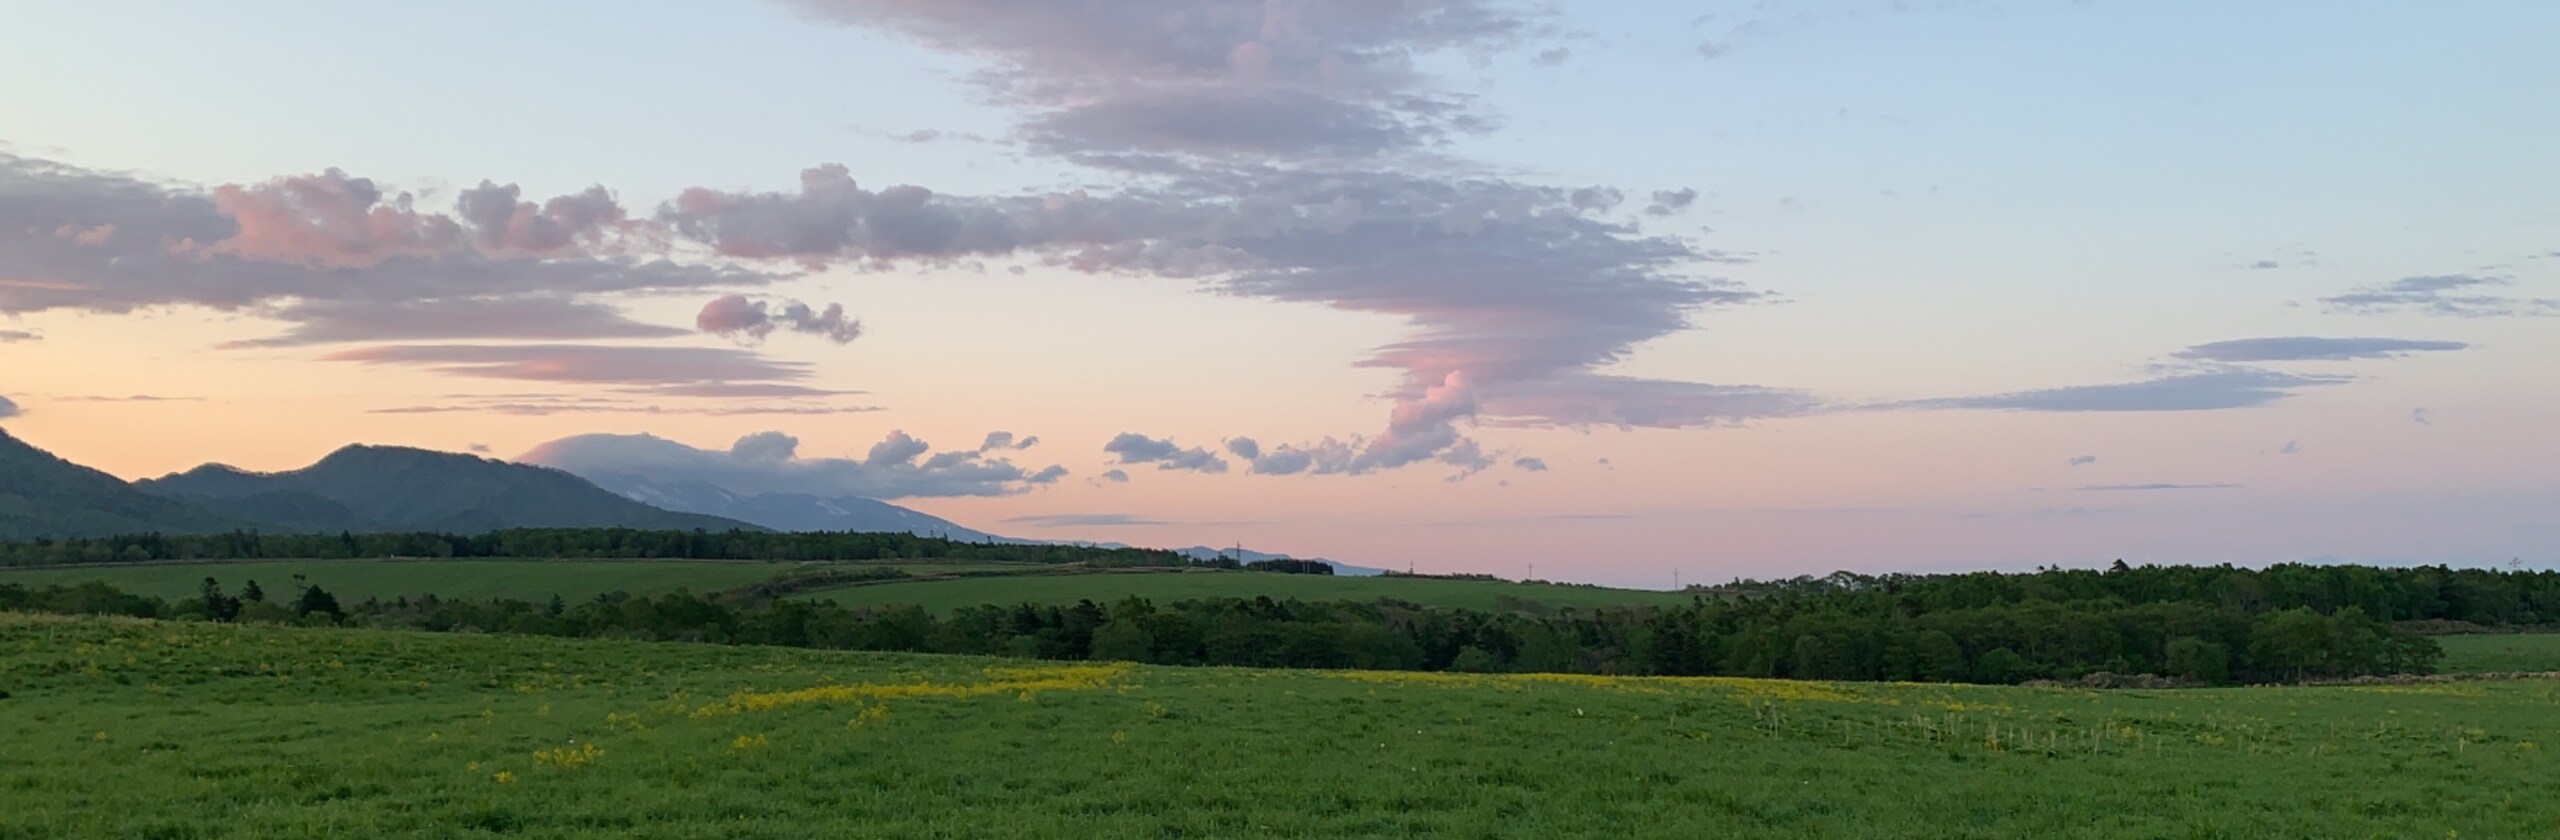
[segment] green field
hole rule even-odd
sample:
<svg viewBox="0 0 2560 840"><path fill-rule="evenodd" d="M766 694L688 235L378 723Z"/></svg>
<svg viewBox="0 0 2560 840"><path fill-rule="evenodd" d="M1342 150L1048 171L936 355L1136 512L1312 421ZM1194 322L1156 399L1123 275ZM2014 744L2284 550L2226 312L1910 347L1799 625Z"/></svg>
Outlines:
<svg viewBox="0 0 2560 840"><path fill-rule="evenodd" d="M546 600L555 594L575 602L616 590L649 596L682 589L703 593L754 583L801 566L785 563L670 561L415 560L328 560L300 561L100 565L0 570L0 584L15 583L31 587L102 580L129 592L174 600L195 595L205 577L214 577L233 595L253 579L273 598L292 596L291 578L298 574L342 599L389 598L433 593L440 598Z"/></svg>
<svg viewBox="0 0 2560 840"><path fill-rule="evenodd" d="M2560 634L2546 633L2525 634L2493 634L2433 636L2447 654L2439 667L2440 672L2460 674L2560 671Z"/></svg>
<svg viewBox="0 0 2560 840"><path fill-rule="evenodd" d="M1071 575L990 577L874 584L816 591L800 596L811 600L830 599L843 604L918 604L937 612L984 604L1072 604L1081 599L1107 604L1135 595L1162 603L1203 598L1268 596L1276 599L1373 601L1384 597L1435 606L1493 609L1505 598L1556 606L1618 606L1642 604L1687 604L1693 596L1670 592L1503 582L1415 578L1319 576L1191 569L1187 571L1124 571Z"/></svg>
<svg viewBox="0 0 2560 840"><path fill-rule="evenodd" d="M1712 679L1438 675L1163 668L649 643L0 616L0 837L1348 837L2466 837L2549 837L2560 827L2560 802L2547 794L2560 742L2560 681L2128 692Z"/></svg>

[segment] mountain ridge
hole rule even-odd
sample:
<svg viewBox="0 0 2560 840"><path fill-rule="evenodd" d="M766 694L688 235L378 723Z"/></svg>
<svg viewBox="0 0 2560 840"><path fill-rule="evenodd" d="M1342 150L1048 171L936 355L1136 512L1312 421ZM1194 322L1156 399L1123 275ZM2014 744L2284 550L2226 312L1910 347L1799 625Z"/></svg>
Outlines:
<svg viewBox="0 0 2560 840"><path fill-rule="evenodd" d="M139 489L303 532L350 531L424 531L478 533L509 528L568 527L627 527L669 530L763 528L733 519L666 510L621 496L565 471L462 454L406 447L355 444L338 449L308 467L262 474L215 463L135 483Z"/></svg>

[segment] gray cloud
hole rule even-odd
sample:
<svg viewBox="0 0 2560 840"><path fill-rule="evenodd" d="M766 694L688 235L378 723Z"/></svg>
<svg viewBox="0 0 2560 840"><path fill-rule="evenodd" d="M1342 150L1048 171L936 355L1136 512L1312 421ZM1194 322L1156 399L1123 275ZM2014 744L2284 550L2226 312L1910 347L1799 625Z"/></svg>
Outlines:
<svg viewBox="0 0 2560 840"><path fill-rule="evenodd" d="M1129 465L1154 464L1160 470L1190 471L1215 474L1227 472L1229 465L1226 460L1200 447L1182 448L1169 439L1160 440L1134 433L1121 433L1105 445L1104 452L1118 457L1116 463Z"/></svg>
<svg viewBox="0 0 2560 840"><path fill-rule="evenodd" d="M972 451L946 451L924 457L930 447L902 433L894 433L861 459L802 456L796 438L776 431L743 437L727 451L704 450L649 435L582 435L545 443L516 460L562 469L582 476L633 475L659 481L701 481L738 493L805 493L829 497L846 496L881 499L1015 495L1056 477L1042 478L1049 471L1029 472L1005 459L987 459Z"/></svg>
<svg viewBox="0 0 2560 840"><path fill-rule="evenodd" d="M32 332L9 330L0 330L0 344L41 341L43 337Z"/></svg>
<svg viewBox="0 0 2560 840"><path fill-rule="evenodd" d="M550 340L631 338L658 338L686 335L684 330L632 321L610 305L548 297L506 297L411 300L311 301L263 311L265 315L294 324L286 333L268 338L227 342L225 348L280 347L352 342L453 339L505 339Z"/></svg>
<svg viewBox="0 0 2560 840"><path fill-rule="evenodd" d="M1114 483L1125 483L1129 481L1130 477L1126 471L1119 469L1111 469L1101 474L1099 478Z"/></svg>
<svg viewBox="0 0 2560 840"><path fill-rule="evenodd" d="M1524 471L1535 472L1543 472L1548 471L1549 467L1543 459L1534 457L1520 457L1513 460L1513 466Z"/></svg>
<svg viewBox="0 0 2560 840"><path fill-rule="evenodd" d="M1414 59L1446 50L1507 48L1521 42L1534 23L1531 15L1488 0L1432 0L1415 3L1315 0L1278 4L1257 0L1199 0L1174 6L1143 0L1106 0L1068 5L1017 0L960 0L917 4L898 0L797 0L794 4L821 20L893 30L950 52L992 59L977 81L997 101L1032 110L1031 132L1037 144L1056 149L1108 149L1181 154L1251 153L1258 158L1371 154L1414 146L1441 129L1481 126L1463 98L1439 92Z"/></svg>
<svg viewBox="0 0 2560 840"><path fill-rule="evenodd" d="M759 382L694 382L688 383L655 385L618 389L626 393L660 396L693 397L712 399L768 399L817 398L867 394L867 391L825 389L781 383Z"/></svg>
<svg viewBox="0 0 2560 840"><path fill-rule="evenodd" d="M1053 484L1065 478L1070 472L1061 465L1051 465L1024 479L1026 483L1036 485L1044 485Z"/></svg>
<svg viewBox="0 0 2560 840"><path fill-rule="evenodd" d="M604 187L596 186L577 194L555 197L540 205L521 200L521 189L515 184L499 185L483 180L478 187L461 191L457 203L457 215L472 228L474 241L486 252L548 255L567 251L583 242L591 243L625 220L626 212Z"/></svg>
<svg viewBox="0 0 2560 840"><path fill-rule="evenodd" d="M2004 410L2039 412L2116 412L2220 410L2259 406L2286 398L2300 389L2343 384L2353 381L2351 377L2298 375L2247 367L2225 367L2198 372L2180 373L2132 383L2064 387L1973 397L1922 400L1893 404L1887 408Z"/></svg>
<svg viewBox="0 0 2560 840"><path fill-rule="evenodd" d="M2331 311L2377 314L2407 312L2467 318L2519 316L2560 316L2560 298L2523 298L2493 294L2488 290L2513 285L2510 279L2467 275L2443 275L2405 278L2383 286L2361 288L2346 294L2319 299Z"/></svg>
<svg viewBox="0 0 2560 840"><path fill-rule="evenodd" d="M2093 455L2081 455L2068 458L2068 465L2072 467L2078 467L2094 463L2099 460L2097 456Z"/></svg>
<svg viewBox="0 0 2560 840"><path fill-rule="evenodd" d="M859 319L849 319L841 304L829 304L822 312L798 301L784 301L777 307L767 301L751 300L741 295L732 294L713 299L697 313L696 326L704 332L725 337L762 340L778 329L822 337L839 345L848 344L862 336L863 328Z"/></svg>
<svg viewBox="0 0 2560 840"><path fill-rule="evenodd" d="M2237 489L2243 486L2238 484L2197 484L2148 483L2144 484L2100 485L2081 486L2073 489L2083 492L2145 492Z"/></svg>
<svg viewBox="0 0 2560 840"><path fill-rule="evenodd" d="M2298 454L2303 450L2298 440L2289 440L2277 450L2279 455L2289 455Z"/></svg>
<svg viewBox="0 0 2560 840"><path fill-rule="evenodd" d="M1226 441L1225 445L1229 453L1247 461L1251 461L1260 457L1262 453L1261 445L1255 440L1247 437L1238 437Z"/></svg>
<svg viewBox="0 0 2560 840"><path fill-rule="evenodd" d="M772 282L774 273L615 255L606 246L533 254L520 247L542 243L510 233L488 234L499 250L483 250L482 230L366 180L335 171L204 190L0 153L0 300L0 314L64 309L113 314L154 306L195 306L276 317L317 319L308 336L343 335L351 320L377 325L383 318L360 311L372 307L428 306L426 313L501 305L511 299L547 299L526 306L574 304L589 295L752 286ZM592 309L567 327L588 338L604 320ZM624 335L646 330L626 323L615 325ZM485 328L450 337L484 337ZM276 340L294 344L299 330Z"/></svg>
<svg viewBox="0 0 2560 840"><path fill-rule="evenodd" d="M1648 215L1659 216L1675 215L1688 209L1693 206L1698 196L1698 191L1693 188L1684 188L1676 191L1655 191L1652 195L1652 202L1645 211Z"/></svg>
<svg viewBox="0 0 2560 840"><path fill-rule="evenodd" d="M910 436L901 430L893 430L881 441L872 446L863 462L867 466L884 468L907 465L930 450L929 444ZM796 438L792 443L796 447ZM747 441L741 440L743 446Z"/></svg>
<svg viewBox="0 0 2560 840"><path fill-rule="evenodd" d="M1169 525L1174 523L1129 514L1104 513L1100 514L1060 514L1019 516L1003 520L1009 524L1019 524L1045 528L1096 527L1127 527Z"/></svg>
<svg viewBox="0 0 2560 840"><path fill-rule="evenodd" d="M0 396L0 419L6 419L19 416L23 413L17 404L4 396Z"/></svg>
<svg viewBox="0 0 2560 840"><path fill-rule="evenodd" d="M2326 338L2297 336L2233 340L2197 345L2175 354L2178 358L2225 363L2298 361L2333 361L2399 357L2418 352L2460 351L2470 346L2462 342L2390 339L2386 338Z"/></svg>
<svg viewBox="0 0 2560 840"><path fill-rule="evenodd" d="M1039 444L1040 438L1036 436L1020 437L1009 431L991 431L986 435L978 449L981 453L993 451L1013 451L1026 450Z"/></svg>
<svg viewBox="0 0 2560 840"><path fill-rule="evenodd" d="M2433 426L2434 424L2431 412L2428 408L2420 407L2412 410L2411 415L2412 422L2424 426Z"/></svg>

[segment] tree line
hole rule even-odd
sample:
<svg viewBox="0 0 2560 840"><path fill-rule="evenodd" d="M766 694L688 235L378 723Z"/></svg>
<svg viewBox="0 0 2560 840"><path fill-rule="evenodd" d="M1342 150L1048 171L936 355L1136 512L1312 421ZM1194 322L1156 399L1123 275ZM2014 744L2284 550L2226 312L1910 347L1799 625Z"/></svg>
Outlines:
<svg viewBox="0 0 2560 840"><path fill-rule="evenodd" d="M1366 602L1215 598L1161 604L1134 598L1107 605L984 605L939 615L915 606L853 606L777 598L748 588L723 594L605 595L581 603L401 598L345 605L302 582L274 608L224 606L218 581L176 604L130 595L101 584L35 589L0 584L0 609L232 620L272 620L450 632L480 632L1222 666L1767 677L1988 683L2148 673L2205 685L2429 672L2442 653L2432 640L2391 625L2404 608L2435 605L2416 613L2547 615L2493 604L2492 590L2471 589L2467 575L2443 574L2435 597L2361 603L2330 600L2329 571L2121 568L2104 572L1823 578L1716 588L1681 606L1558 608L1516 601L1493 610L1425 606L1393 600ZM2430 579L2411 570L2362 570L2335 579L2417 581ZM2530 604L2528 575L2509 573L2512 594Z"/></svg>
<svg viewBox="0 0 2560 840"><path fill-rule="evenodd" d="M1061 564L1078 563L1099 567L1211 566L1233 568L1239 565L1234 559L1194 560L1174 551L1053 544L961 541L899 533L692 531L582 528L574 529L509 529L482 534L408 533L293 535L240 531L203 535L142 534L112 537L0 543L0 566L36 566L186 560L469 558L754 560L771 561L851 561L885 559L940 559Z"/></svg>

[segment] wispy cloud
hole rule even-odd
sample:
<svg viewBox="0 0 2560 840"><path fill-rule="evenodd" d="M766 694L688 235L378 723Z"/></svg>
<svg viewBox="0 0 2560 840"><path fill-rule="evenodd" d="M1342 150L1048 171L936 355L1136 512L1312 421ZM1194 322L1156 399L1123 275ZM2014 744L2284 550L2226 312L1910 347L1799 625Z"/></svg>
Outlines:
<svg viewBox="0 0 2560 840"><path fill-rule="evenodd" d="M2193 346L2175 354L2178 358L2211 362L2236 363L2302 361L2337 361L2363 359L2396 358L2419 352L2447 352L2467 349L2470 345L2461 342L2380 338L2328 338L2296 336L2231 340Z"/></svg>
<svg viewBox="0 0 2560 840"><path fill-rule="evenodd" d="M2072 467L2078 467L2094 463L2099 460L2097 456L2093 455L2081 455L2068 458L2068 465Z"/></svg>
<svg viewBox="0 0 2560 840"><path fill-rule="evenodd" d="M42 337L35 333L25 331L7 330L0 330L0 344L41 341Z"/></svg>
<svg viewBox="0 0 2560 840"><path fill-rule="evenodd" d="M1009 524L1019 524L1045 528L1122 527L1158 526L1176 524L1168 521L1130 514L1106 513L1088 514L1057 514L1016 516L1003 521Z"/></svg>
<svg viewBox="0 0 2560 840"><path fill-rule="evenodd" d="M2538 316L2560 316L2560 299L2518 297L2490 292L2514 284L2509 278L2468 275L2440 275L2405 278L2382 286L2360 288L2345 294L2319 299L2331 311L2373 314L2408 312L2467 318Z"/></svg>
<svg viewBox="0 0 2560 840"><path fill-rule="evenodd" d="M1971 409L2037 412L2160 412L2221 410L2260 406L2283 399L2302 389L2344 384L2353 381L2352 377L2300 375L2249 367L2226 367L2197 372L2178 373L2130 383L2072 386L1971 397L1918 400L1889 404L1885 408L1932 409Z"/></svg>
<svg viewBox="0 0 2560 840"><path fill-rule="evenodd" d="M2082 492L2147 492L2239 489L2244 485L2229 483L2195 484L2163 483L2096 485L2081 486L2073 489Z"/></svg>

